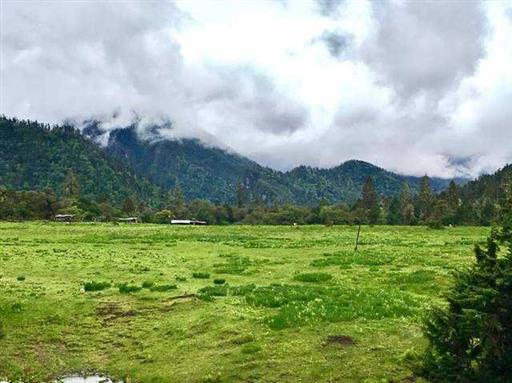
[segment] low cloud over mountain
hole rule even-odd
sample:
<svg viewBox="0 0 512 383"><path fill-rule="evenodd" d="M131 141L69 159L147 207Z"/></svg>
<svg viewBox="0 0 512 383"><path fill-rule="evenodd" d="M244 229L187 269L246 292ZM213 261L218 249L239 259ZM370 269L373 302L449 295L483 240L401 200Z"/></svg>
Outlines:
<svg viewBox="0 0 512 383"><path fill-rule="evenodd" d="M471 175L493 170L512 160L512 85L511 2L424 1L420 2L312 1L200 2L196 1L122 2L3 1L1 5L1 73L0 114L55 123L71 119L79 124L88 119L102 120L101 128L108 131L138 121L140 132L156 123L171 122L166 137L199 138L208 144L228 147L263 164L282 169L302 164L327 167L355 157L406 174L446 176Z"/></svg>

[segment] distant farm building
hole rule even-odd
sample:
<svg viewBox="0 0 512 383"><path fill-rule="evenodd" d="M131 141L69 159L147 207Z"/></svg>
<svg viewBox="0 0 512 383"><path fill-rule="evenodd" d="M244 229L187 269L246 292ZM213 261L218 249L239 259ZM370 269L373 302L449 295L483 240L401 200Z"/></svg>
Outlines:
<svg viewBox="0 0 512 383"><path fill-rule="evenodd" d="M194 220L181 220L173 219L172 221L171 219L171 224L178 225L206 225L207 223L206 221Z"/></svg>
<svg viewBox="0 0 512 383"><path fill-rule="evenodd" d="M119 223L120 222L129 223L138 223L138 217L127 217L125 218L118 218Z"/></svg>
<svg viewBox="0 0 512 383"><path fill-rule="evenodd" d="M74 215L70 214L59 214L55 215L55 220L61 222L70 222L74 221Z"/></svg>

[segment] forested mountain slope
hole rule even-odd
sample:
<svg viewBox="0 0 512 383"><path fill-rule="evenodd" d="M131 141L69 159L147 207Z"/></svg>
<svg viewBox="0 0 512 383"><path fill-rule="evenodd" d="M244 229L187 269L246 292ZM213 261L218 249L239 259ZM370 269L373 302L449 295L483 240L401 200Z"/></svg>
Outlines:
<svg viewBox="0 0 512 383"><path fill-rule="evenodd" d="M104 199L118 204L127 196L131 195L148 202L156 202L160 197L158 188L143 177L133 174L125 165L109 156L95 143L84 136L71 126L62 126L52 127L37 123L0 117L0 185L8 188L28 190L32 189L41 190L48 187L52 188L57 195L61 195L63 182L70 170L76 174L80 187L80 193L82 197L93 200L99 200Z"/></svg>
<svg viewBox="0 0 512 383"><path fill-rule="evenodd" d="M187 200L204 199L219 203L229 203L258 201L265 203L291 203L313 206L323 199L332 203L345 202L351 203L358 199L365 181L370 175L380 196L398 195L402 182L407 181L414 193L419 187L419 177L409 177L390 172L365 162L352 160L330 169L323 169L301 166L284 173L264 167L242 156L213 147L205 146L197 140L167 140L159 136L156 128L150 139L141 139L133 126L111 131L106 146L98 145L97 140L101 132L96 124L90 124L82 133L68 125L54 127L27 121L4 118L0 118L0 185L16 189L42 189L49 186L59 193L61 184L71 168L77 175L81 186L82 196L96 200L105 198L116 203L129 196L157 206L167 191L179 185ZM449 180L431 178L433 190L439 192L448 185Z"/></svg>

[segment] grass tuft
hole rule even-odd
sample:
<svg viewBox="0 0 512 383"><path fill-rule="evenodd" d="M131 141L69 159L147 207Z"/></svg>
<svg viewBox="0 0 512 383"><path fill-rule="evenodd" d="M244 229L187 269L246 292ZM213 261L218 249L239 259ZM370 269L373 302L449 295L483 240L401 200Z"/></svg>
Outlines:
<svg viewBox="0 0 512 383"><path fill-rule="evenodd" d="M134 285L128 285L127 283L123 283L118 285L119 292L123 294L127 294L137 292L141 290L142 288L142 287Z"/></svg>
<svg viewBox="0 0 512 383"><path fill-rule="evenodd" d="M332 275L325 273L317 272L319 273L304 273L298 274L293 277L294 280L304 282L323 282L332 279Z"/></svg>
<svg viewBox="0 0 512 383"><path fill-rule="evenodd" d="M155 285L150 287L150 291L155 292L163 292L177 289L177 285L173 284L167 284L165 285Z"/></svg>
<svg viewBox="0 0 512 383"><path fill-rule="evenodd" d="M106 289L111 287L111 284L107 282L98 282L92 281L90 282L86 282L84 285L84 289L86 292L99 291Z"/></svg>
<svg viewBox="0 0 512 383"><path fill-rule="evenodd" d="M198 279L206 279L210 278L210 274L206 272L195 272L192 274L193 278Z"/></svg>
<svg viewBox="0 0 512 383"><path fill-rule="evenodd" d="M144 281L142 284L142 288L151 289L153 287L155 283L152 281Z"/></svg>

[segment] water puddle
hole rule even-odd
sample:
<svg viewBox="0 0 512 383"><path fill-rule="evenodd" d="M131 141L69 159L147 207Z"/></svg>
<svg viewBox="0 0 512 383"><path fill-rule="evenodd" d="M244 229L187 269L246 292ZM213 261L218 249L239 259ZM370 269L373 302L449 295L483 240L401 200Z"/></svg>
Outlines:
<svg viewBox="0 0 512 383"><path fill-rule="evenodd" d="M54 383L124 383L121 381L114 381L107 377L99 375L86 375L88 376L80 375L71 375L57 379ZM1 380L0 379L0 383L8 383L10 382Z"/></svg>
<svg viewBox="0 0 512 383"><path fill-rule="evenodd" d="M98 375L80 376L82 375L73 375L65 377L59 379L54 382L57 383L122 383L121 381L117 382L112 381L110 378L104 376Z"/></svg>

